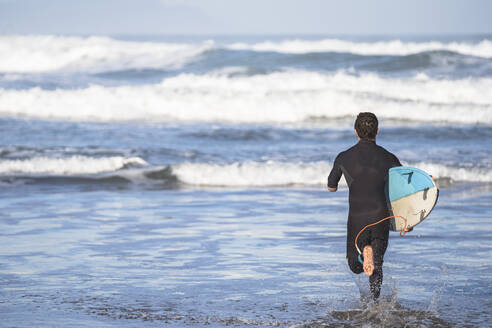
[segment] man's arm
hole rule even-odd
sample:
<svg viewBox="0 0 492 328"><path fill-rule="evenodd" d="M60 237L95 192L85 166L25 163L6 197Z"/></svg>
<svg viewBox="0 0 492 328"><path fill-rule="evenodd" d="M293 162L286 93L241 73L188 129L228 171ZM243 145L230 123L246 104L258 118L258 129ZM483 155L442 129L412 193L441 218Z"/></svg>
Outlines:
<svg viewBox="0 0 492 328"><path fill-rule="evenodd" d="M338 187L338 183L342 175L342 171L339 164L340 160L340 153L336 158L333 165L332 169L328 177L327 186L329 191L332 192L336 192Z"/></svg>

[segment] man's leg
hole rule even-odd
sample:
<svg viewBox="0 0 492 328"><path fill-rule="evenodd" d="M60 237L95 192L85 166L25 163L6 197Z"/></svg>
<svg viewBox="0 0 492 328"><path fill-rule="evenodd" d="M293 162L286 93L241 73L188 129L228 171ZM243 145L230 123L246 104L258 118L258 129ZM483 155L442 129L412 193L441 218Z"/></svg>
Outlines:
<svg viewBox="0 0 492 328"><path fill-rule="evenodd" d="M374 299L379 298L380 294L381 287L383 280L383 270L382 270L384 254L386 250L387 246L387 240L379 239L379 238L371 241L371 243L373 254L373 267L374 267L372 275L370 275L369 279L370 285L370 289Z"/></svg>
<svg viewBox="0 0 492 328"><path fill-rule="evenodd" d="M360 274L364 271L362 265L358 259L359 254L356 248L354 243L356 235L359 231L353 231L353 229L348 228L347 235L347 260L351 271L356 274ZM367 245L371 242L370 238L370 234L365 231L359 236L358 244L361 249L363 249L363 245Z"/></svg>
<svg viewBox="0 0 492 328"><path fill-rule="evenodd" d="M348 264L351 271L356 274L359 274L363 272L363 268L361 263L358 260L357 256L350 256L348 257L347 258Z"/></svg>

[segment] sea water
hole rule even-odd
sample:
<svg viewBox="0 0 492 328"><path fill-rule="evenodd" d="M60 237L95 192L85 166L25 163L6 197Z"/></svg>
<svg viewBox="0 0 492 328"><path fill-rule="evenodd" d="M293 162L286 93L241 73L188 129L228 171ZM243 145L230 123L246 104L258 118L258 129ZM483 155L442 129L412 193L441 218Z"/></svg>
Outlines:
<svg viewBox="0 0 492 328"><path fill-rule="evenodd" d="M400 38L292 36L278 37L169 37L49 36L0 36L0 327L152 327L173 326L411 327L488 326L492 319L492 37L488 36L404 37ZM398 156L402 163L423 169L436 178L441 193L436 208L427 219L404 237L392 232L385 259L382 297L378 304L367 301L367 277L350 273L345 258L345 246L348 191L343 179L337 194L326 191L326 179L336 154L357 142L352 128L356 113L371 110L380 118L380 131L377 142Z"/></svg>

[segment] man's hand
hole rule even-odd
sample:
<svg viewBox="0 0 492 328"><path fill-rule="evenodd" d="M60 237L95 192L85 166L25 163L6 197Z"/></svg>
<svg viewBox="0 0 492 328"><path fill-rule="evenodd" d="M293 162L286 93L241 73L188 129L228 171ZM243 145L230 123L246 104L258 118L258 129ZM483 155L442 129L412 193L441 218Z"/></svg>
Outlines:
<svg viewBox="0 0 492 328"><path fill-rule="evenodd" d="M404 232L406 233L409 232L413 231L413 227L409 227L411 228L405 228Z"/></svg>
<svg viewBox="0 0 492 328"><path fill-rule="evenodd" d="M328 187L328 190L331 192L336 192L337 191L337 187L334 188Z"/></svg>

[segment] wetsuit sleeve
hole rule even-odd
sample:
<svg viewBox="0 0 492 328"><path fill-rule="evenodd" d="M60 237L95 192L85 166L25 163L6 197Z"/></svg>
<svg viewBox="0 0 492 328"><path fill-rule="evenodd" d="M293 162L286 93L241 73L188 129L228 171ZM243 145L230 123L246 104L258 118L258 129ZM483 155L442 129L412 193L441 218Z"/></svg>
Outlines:
<svg viewBox="0 0 492 328"><path fill-rule="evenodd" d="M336 158L334 162L333 167L328 177L328 182L327 184L329 188L336 188L338 187L338 183L342 175L342 171L340 166L341 158L340 153Z"/></svg>

